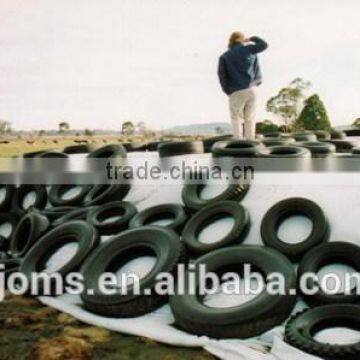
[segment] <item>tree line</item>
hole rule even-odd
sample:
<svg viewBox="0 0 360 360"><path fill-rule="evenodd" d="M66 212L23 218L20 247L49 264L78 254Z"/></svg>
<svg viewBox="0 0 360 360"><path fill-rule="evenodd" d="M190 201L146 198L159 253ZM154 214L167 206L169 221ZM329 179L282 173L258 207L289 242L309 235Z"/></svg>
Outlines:
<svg viewBox="0 0 360 360"><path fill-rule="evenodd" d="M287 86L283 88L274 96L269 99L266 104L266 110L277 118L279 126L268 119L257 125L259 132L276 131L280 129L285 132L307 130L325 130L329 131L331 128L331 123L324 104L318 94L307 95L312 85L311 83L300 78L296 78Z"/></svg>
<svg viewBox="0 0 360 360"><path fill-rule="evenodd" d="M270 120L265 120L257 124L257 132L263 132L276 131L281 130L285 132L307 130L331 130L331 123L324 104L318 94L307 95L312 85L309 81L306 81L301 78L295 78L290 84L283 88L274 96L269 99L266 104L266 111L274 115L277 120L276 124ZM123 122L120 130L123 135L130 136L135 134L150 135L154 133L144 122L133 123L131 120ZM0 119L0 135L12 134L11 122ZM63 135L69 132L71 128L70 123L66 121L58 122L58 133ZM92 136L95 131L88 129L84 129L83 135L88 136ZM360 117L354 121L352 125L356 127L360 127ZM42 136L46 134L46 130L39 130L37 135ZM223 130L221 127L217 127L215 131L222 134Z"/></svg>

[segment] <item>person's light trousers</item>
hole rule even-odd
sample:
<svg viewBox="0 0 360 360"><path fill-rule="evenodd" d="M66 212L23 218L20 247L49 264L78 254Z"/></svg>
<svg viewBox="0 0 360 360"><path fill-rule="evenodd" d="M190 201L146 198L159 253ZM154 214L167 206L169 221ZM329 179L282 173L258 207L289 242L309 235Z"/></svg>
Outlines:
<svg viewBox="0 0 360 360"><path fill-rule="evenodd" d="M255 137L255 130L256 100L256 96L255 89L256 88L252 87L247 89L237 91L230 94L229 99L229 103L231 119L233 130L233 134L235 139L243 139L241 138L254 139Z"/></svg>

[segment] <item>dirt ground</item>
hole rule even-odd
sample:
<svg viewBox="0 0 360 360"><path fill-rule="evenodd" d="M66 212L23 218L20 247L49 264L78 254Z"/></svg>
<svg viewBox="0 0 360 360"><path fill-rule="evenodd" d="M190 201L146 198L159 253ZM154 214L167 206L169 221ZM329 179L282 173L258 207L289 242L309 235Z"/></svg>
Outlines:
<svg viewBox="0 0 360 360"><path fill-rule="evenodd" d="M26 359L37 360L61 360L68 359L75 360L96 359L113 360L144 359L149 360L153 359L174 360L186 359L201 360L210 360L215 358L200 349L178 348L167 346L145 338L124 335L82 323L70 316L40 304L35 299L9 295L0 305L0 360Z"/></svg>
<svg viewBox="0 0 360 360"><path fill-rule="evenodd" d="M20 359L43 360L64 360L68 359L75 360L95 359L114 360L140 359L153 360L178 360L182 359L201 360L210 360L215 358L201 349L195 349L172 347L161 344L146 338L124 335L82 323L67 314L60 313L53 309L43 306L34 299L15 296L8 296L0 305L0 360L16 360ZM61 149L66 146L75 144L74 138L64 138L48 139L38 139L30 145L26 140L14 139L5 144L0 144L0 157L17 156L27 152L49 149ZM89 143L97 147L110 143L120 142L118 137L102 137L90 138Z"/></svg>

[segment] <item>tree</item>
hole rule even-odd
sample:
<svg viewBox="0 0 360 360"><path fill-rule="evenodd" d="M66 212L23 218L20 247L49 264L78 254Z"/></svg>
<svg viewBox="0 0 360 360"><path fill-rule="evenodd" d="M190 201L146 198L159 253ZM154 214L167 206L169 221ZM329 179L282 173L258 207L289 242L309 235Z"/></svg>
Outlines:
<svg viewBox="0 0 360 360"><path fill-rule="evenodd" d="M43 130L39 130L38 135L39 136L41 137L46 135L46 131L42 129Z"/></svg>
<svg viewBox="0 0 360 360"><path fill-rule="evenodd" d="M269 120L265 120L262 122L260 122L256 124L256 132L261 134L264 133L275 132L279 131L279 129L277 125L273 123Z"/></svg>
<svg viewBox="0 0 360 360"><path fill-rule="evenodd" d="M134 124L130 121L127 121L122 124L122 133L125 135L133 135L135 130Z"/></svg>
<svg viewBox="0 0 360 360"><path fill-rule="evenodd" d="M353 126L358 127L360 127L360 118L358 118L353 122Z"/></svg>
<svg viewBox="0 0 360 360"><path fill-rule="evenodd" d="M8 134L12 131L11 127L11 123L9 121L1 120L0 121L0 135L4 135Z"/></svg>
<svg viewBox="0 0 360 360"><path fill-rule="evenodd" d="M221 126L217 126L215 129L216 134L220 135L224 133L224 130Z"/></svg>
<svg viewBox="0 0 360 360"><path fill-rule="evenodd" d="M295 124L295 128L303 130L327 130L327 131L331 130L331 125L328 116L327 112L323 103L318 95L314 94L305 101L305 105L300 115Z"/></svg>
<svg viewBox="0 0 360 360"><path fill-rule="evenodd" d="M84 135L89 137L93 136L93 131L89 129L85 129L84 131Z"/></svg>
<svg viewBox="0 0 360 360"><path fill-rule="evenodd" d="M288 127L289 127L295 122L298 117L303 105L303 102L306 97L305 93L311 87L311 83L304 80L300 78L296 78L286 87L280 90L277 95L269 99L266 105L267 111L272 113L279 117L281 122Z"/></svg>
<svg viewBox="0 0 360 360"><path fill-rule="evenodd" d="M70 130L70 124L67 122L60 122L58 125L59 129L59 133L63 133Z"/></svg>

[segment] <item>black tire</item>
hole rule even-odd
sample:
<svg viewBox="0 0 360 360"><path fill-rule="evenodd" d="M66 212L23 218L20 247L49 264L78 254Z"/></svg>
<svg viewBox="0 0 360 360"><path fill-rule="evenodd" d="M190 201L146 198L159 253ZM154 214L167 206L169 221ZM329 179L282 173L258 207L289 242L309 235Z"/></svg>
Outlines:
<svg viewBox="0 0 360 360"><path fill-rule="evenodd" d="M180 142L165 142L159 145L158 148L158 152L160 157L168 157L189 154L200 154L204 153L204 147L203 142L199 141L182 141Z"/></svg>
<svg viewBox="0 0 360 360"><path fill-rule="evenodd" d="M130 184L117 184L109 185L103 184L101 185L96 185L92 187L92 188L85 197L84 201L84 205L87 206L101 205L108 202L113 201L121 201L127 195L130 190Z"/></svg>
<svg viewBox="0 0 360 360"><path fill-rule="evenodd" d="M78 207L80 208L75 208L75 209L54 220L51 225L52 227L56 227L60 225L68 222L74 220L86 220L88 213L95 207Z"/></svg>
<svg viewBox="0 0 360 360"><path fill-rule="evenodd" d="M118 144L112 144L114 145L109 145L101 147L91 152L86 156L89 158L106 159L113 158L126 158L127 154L126 150L122 145Z"/></svg>
<svg viewBox="0 0 360 360"><path fill-rule="evenodd" d="M12 210L21 216L27 209L24 208L23 202L26 196L31 192L35 192L35 202L31 205L32 207L40 210L44 209L47 203L47 193L45 185L35 185L23 184L17 188L13 198Z"/></svg>
<svg viewBox="0 0 360 360"><path fill-rule="evenodd" d="M61 206L81 206L85 197L93 187L92 185L60 184L62 185L55 185L51 186L49 193L49 201L54 207ZM81 186L81 191L76 195L70 198L63 198L63 196L68 190L77 186Z"/></svg>
<svg viewBox="0 0 360 360"><path fill-rule="evenodd" d="M347 137L358 136L360 136L360 128L353 128L345 130L344 129L344 133L345 133Z"/></svg>
<svg viewBox="0 0 360 360"><path fill-rule="evenodd" d="M324 130L316 130L318 131L314 131L315 136L316 134L317 140L330 140L331 138L331 136L329 132Z"/></svg>
<svg viewBox="0 0 360 360"><path fill-rule="evenodd" d="M137 212L136 207L129 202L121 201L115 201L96 207L87 213L87 221L93 225L96 228L100 235L110 235L115 234L127 229L130 221L134 216ZM105 222L105 220L114 216L120 216L117 220L110 222Z"/></svg>
<svg viewBox="0 0 360 360"><path fill-rule="evenodd" d="M164 304L168 300L167 296L157 294L153 291L156 283L156 277L159 272L166 272L171 273L175 276L177 264L183 260L184 252L183 244L176 233L169 229L153 226L147 226L142 228L129 230L122 233L112 238L101 245L97 250L92 253L80 269L84 279L84 286L85 290L81 296L85 308L90 311L104 316L117 317L134 317L143 315L149 313ZM149 254L157 256L156 263L150 273L140 280L140 295L134 294L134 290L132 285L127 286L127 295L123 295L120 291L115 294L107 295L98 290L99 278L104 272L112 272L118 270L121 266L133 259ZM88 294L88 289L94 289L94 295ZM151 289L151 295L146 295L145 289Z"/></svg>
<svg viewBox="0 0 360 360"><path fill-rule="evenodd" d="M54 151L52 152L44 152L42 153L37 157L42 158L60 158L65 159L63 158L68 158L68 155L64 153L60 152L56 152Z"/></svg>
<svg viewBox="0 0 360 360"><path fill-rule="evenodd" d="M12 212L8 212L4 213L0 213L0 226L6 223L9 223L11 227L10 235L6 236L0 235L3 236L1 237L6 239L6 245L4 245L4 250L6 251L8 250L9 242L16 227L19 220L19 216L17 213Z"/></svg>
<svg viewBox="0 0 360 360"><path fill-rule="evenodd" d="M0 187L0 191L2 188L5 193L1 201L0 202L0 212L4 212L9 210L11 207L14 195L16 191L16 189L15 185L7 184L9 185L1 184Z"/></svg>
<svg viewBox="0 0 360 360"><path fill-rule="evenodd" d="M329 239L330 231L329 225L326 217L322 209L314 202L310 200L302 198L290 198L281 201L272 206L263 217L261 224L261 237L265 245L276 249L294 261L298 260L308 251L312 248ZM295 215L304 215L312 221L313 227L309 236L300 243L292 244L287 243L278 237L278 230L281 223L289 217L294 216Z"/></svg>
<svg viewBox="0 0 360 360"><path fill-rule="evenodd" d="M311 141L316 141L317 139L317 135L312 132L301 132L297 133L293 133L292 135L294 139L298 142Z"/></svg>
<svg viewBox="0 0 360 360"><path fill-rule="evenodd" d="M202 255L219 248L234 244L239 244L244 241L250 227L250 217L248 211L240 204L234 201L221 201L203 208L196 213L190 219L186 224L182 232L182 238L189 252L197 256ZM208 244L199 241L198 236L203 229L212 223L222 218L229 216L234 217L234 223L231 230L216 242Z"/></svg>
<svg viewBox="0 0 360 360"><path fill-rule="evenodd" d="M359 331L360 327L360 305L338 304L336 305L327 305L305 310L291 317L285 327L285 342L305 352L323 359L334 360L356 360L360 358L360 342L342 345L318 342L314 338L315 334L325 329L337 327L351 328L355 330Z"/></svg>
<svg viewBox="0 0 360 360"><path fill-rule="evenodd" d="M178 233L181 232L186 222L188 217L183 206L178 204L163 204L154 206L141 211L132 218L129 224L129 228L135 228L142 227L147 225L151 225L152 222L164 219L171 219L172 221L163 227L171 229Z"/></svg>
<svg viewBox="0 0 360 360"><path fill-rule="evenodd" d="M86 144L82 145L74 145L68 146L64 148L64 153L67 154L84 154L89 153L95 149L91 146Z"/></svg>
<svg viewBox="0 0 360 360"><path fill-rule="evenodd" d="M144 142L129 142L127 148L128 148L130 152L142 152L147 150L148 143Z"/></svg>
<svg viewBox="0 0 360 360"><path fill-rule="evenodd" d="M273 146L261 150L257 153L259 157L268 158L309 158L311 157L311 153L308 149L297 146Z"/></svg>
<svg viewBox="0 0 360 360"><path fill-rule="evenodd" d="M231 134L227 135L217 136L209 138L203 140L204 152L206 153L211 152L211 149L214 144L219 141L227 141L232 139L233 138Z"/></svg>
<svg viewBox="0 0 360 360"><path fill-rule="evenodd" d="M39 211L42 215L46 216L49 220L51 222L67 214L68 213L77 209L77 207L67 206L58 206L60 207L47 208L40 211Z"/></svg>
<svg viewBox="0 0 360 360"><path fill-rule="evenodd" d="M45 150L37 151L25 153L23 154L23 158L36 158L40 156L38 155L44 154L42 153L56 151L56 149L47 149Z"/></svg>
<svg viewBox="0 0 360 360"><path fill-rule="evenodd" d="M252 157L256 156L257 152L261 147L261 143L257 141L253 140L232 140L230 141L221 141L217 142L212 146L211 151L214 157Z"/></svg>
<svg viewBox="0 0 360 360"><path fill-rule="evenodd" d="M45 216L35 212L29 212L22 217L14 230L10 241L10 245L9 249L13 257L18 258L24 257L24 256L34 244L45 232L49 226L49 220Z"/></svg>
<svg viewBox="0 0 360 360"><path fill-rule="evenodd" d="M332 130L330 134L331 135L331 139L337 139L342 140L346 139L346 135L345 132L342 131Z"/></svg>
<svg viewBox="0 0 360 360"><path fill-rule="evenodd" d="M280 134L280 138L283 139L293 139L295 140L292 135L292 133L287 133L283 132L281 133Z"/></svg>
<svg viewBox="0 0 360 360"><path fill-rule="evenodd" d="M360 272L360 247L354 244L345 242L331 242L319 245L310 250L302 259L298 268L298 274L299 280L306 273L317 273L322 266L326 265L339 263L351 266L358 272ZM304 299L308 304L314 305L348 303L360 302L360 295L357 295L355 290L350 294L338 294L332 295L324 293L320 287L315 294L311 295L302 294ZM306 288L312 290L312 289L317 290L314 286L318 285L311 279L307 279Z"/></svg>
<svg viewBox="0 0 360 360"><path fill-rule="evenodd" d="M291 137L282 137L272 138L268 137L263 140L262 141L263 144L268 147L275 146L289 145L295 143L295 139Z"/></svg>
<svg viewBox="0 0 360 360"><path fill-rule="evenodd" d="M358 146L360 145L360 141L352 140L338 140L334 139L336 140L325 140L325 142L332 144L336 146L336 152L340 153L347 152L351 152L353 148Z"/></svg>
<svg viewBox="0 0 360 360"><path fill-rule="evenodd" d="M290 314L296 302L296 296L289 295L290 290L296 289L296 276L292 265L287 258L276 250L264 247L243 245L224 248L213 251L201 257L195 261L195 282L191 288L198 289L199 281L199 264L206 265L206 272L215 272L220 276L225 272L234 271L239 272L239 264L249 264L265 277L271 273L279 273L283 275L285 295L271 295L265 289L250 302L236 306L225 308L212 308L203 304L198 294L189 294L188 281L185 285L185 295L180 294L171 297L170 302L171 309L175 318L175 325L188 332L203 336L208 336L212 338L245 338L257 336L274 327L281 324Z"/></svg>
<svg viewBox="0 0 360 360"><path fill-rule="evenodd" d="M0 265L4 265L4 274L5 286L5 290L7 287L7 282L8 278L12 273L17 272L18 272L21 264L21 260L19 259L3 258L5 259L0 260Z"/></svg>
<svg viewBox="0 0 360 360"><path fill-rule="evenodd" d="M9 242L7 238L1 235L0 236L0 252L2 252L6 253L8 249L8 244Z"/></svg>
<svg viewBox="0 0 360 360"><path fill-rule="evenodd" d="M124 147L128 154L128 152L131 152L130 143L131 142L123 142L120 138L119 141L123 147Z"/></svg>
<svg viewBox="0 0 360 360"><path fill-rule="evenodd" d="M311 153L313 157L323 157L331 155L335 153L336 149L335 145L318 141L314 141L316 142L305 142L299 143L299 146L301 146L309 150Z"/></svg>
<svg viewBox="0 0 360 360"><path fill-rule="evenodd" d="M32 274L44 271L47 260L58 250L68 242L78 242L78 248L74 256L56 271L60 276L64 277L69 273L78 270L83 262L89 255L92 251L99 243L99 237L97 231L90 225L83 221L74 220L59 226L44 235L36 243L25 256L19 270L26 276L31 284L34 284L31 281ZM54 294L55 288L55 282L52 277L49 294L44 293L43 281L39 278L36 285L40 294L49 295Z"/></svg>
<svg viewBox="0 0 360 360"><path fill-rule="evenodd" d="M125 148L127 152L132 152L139 151L137 152L146 151L157 151L155 150L149 150L148 147L151 143L149 144L145 142L123 142L120 138L119 142L121 142L121 145ZM152 148L155 147L155 143L157 142L154 142L154 145L151 145ZM156 147L157 149L157 144Z"/></svg>
<svg viewBox="0 0 360 360"><path fill-rule="evenodd" d="M250 185L242 182L234 183L229 184L225 191L218 195L212 198L208 199L203 199L201 196L201 190L207 185L204 183L198 183L186 182L182 190L182 200L186 207L193 211L197 211L206 206L221 201L230 200L241 201L246 195L250 189Z"/></svg>
<svg viewBox="0 0 360 360"><path fill-rule="evenodd" d="M146 150L151 152L155 152L158 151L158 146L164 142L162 141L155 141L148 143L146 146Z"/></svg>
<svg viewBox="0 0 360 360"><path fill-rule="evenodd" d="M270 131L272 132L268 132L262 133L262 134L264 138L280 138L281 134L281 132L277 131Z"/></svg>

